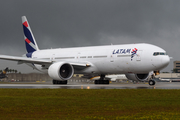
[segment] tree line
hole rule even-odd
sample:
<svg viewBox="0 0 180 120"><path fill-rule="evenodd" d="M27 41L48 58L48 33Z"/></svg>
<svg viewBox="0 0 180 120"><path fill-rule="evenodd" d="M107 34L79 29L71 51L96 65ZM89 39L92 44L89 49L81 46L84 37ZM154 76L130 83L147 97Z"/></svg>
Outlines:
<svg viewBox="0 0 180 120"><path fill-rule="evenodd" d="M18 70L13 69L9 69L8 68L7 73L18 73ZM0 74L1 73L5 70L0 70Z"/></svg>

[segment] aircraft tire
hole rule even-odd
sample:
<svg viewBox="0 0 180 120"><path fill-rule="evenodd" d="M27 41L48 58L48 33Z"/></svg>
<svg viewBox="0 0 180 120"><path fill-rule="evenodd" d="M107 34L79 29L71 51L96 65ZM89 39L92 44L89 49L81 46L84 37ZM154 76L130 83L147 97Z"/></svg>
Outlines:
<svg viewBox="0 0 180 120"><path fill-rule="evenodd" d="M96 80L95 79L94 84L109 84L109 80Z"/></svg>
<svg viewBox="0 0 180 120"><path fill-rule="evenodd" d="M109 84L109 80L107 80L107 84Z"/></svg>
<svg viewBox="0 0 180 120"><path fill-rule="evenodd" d="M62 80L63 84L67 84L67 80L63 81Z"/></svg>
<svg viewBox="0 0 180 120"><path fill-rule="evenodd" d="M104 80L99 80L99 84L104 84Z"/></svg>
<svg viewBox="0 0 180 120"><path fill-rule="evenodd" d="M99 80L95 80L95 84L99 84Z"/></svg>
<svg viewBox="0 0 180 120"><path fill-rule="evenodd" d="M149 84L150 86L155 85L155 81L153 80L149 80Z"/></svg>
<svg viewBox="0 0 180 120"><path fill-rule="evenodd" d="M53 84L57 84L57 81L55 80L52 81Z"/></svg>
<svg viewBox="0 0 180 120"><path fill-rule="evenodd" d="M104 82L103 80L104 84L109 84L109 80L104 80Z"/></svg>
<svg viewBox="0 0 180 120"><path fill-rule="evenodd" d="M53 80L53 84L67 84L67 80L63 81Z"/></svg>
<svg viewBox="0 0 180 120"><path fill-rule="evenodd" d="M57 81L57 84L60 84L61 82L62 81Z"/></svg>
<svg viewBox="0 0 180 120"><path fill-rule="evenodd" d="M94 84L97 84L97 82L98 81L94 80Z"/></svg>

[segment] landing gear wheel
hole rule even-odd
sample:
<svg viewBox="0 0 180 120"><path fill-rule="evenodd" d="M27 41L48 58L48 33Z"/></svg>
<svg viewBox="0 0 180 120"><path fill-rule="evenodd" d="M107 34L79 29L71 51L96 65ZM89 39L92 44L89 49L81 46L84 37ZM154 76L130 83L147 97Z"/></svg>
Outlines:
<svg viewBox="0 0 180 120"><path fill-rule="evenodd" d="M109 80L95 80L94 83L97 84L109 84Z"/></svg>
<svg viewBox="0 0 180 120"><path fill-rule="evenodd" d="M109 84L109 80L103 80L105 79L105 75L103 73L102 75L101 73L100 78L99 80L95 80L94 83L95 84Z"/></svg>
<svg viewBox="0 0 180 120"><path fill-rule="evenodd" d="M94 84L95 83L96 84L100 84L100 80L95 80Z"/></svg>
<svg viewBox="0 0 180 120"><path fill-rule="evenodd" d="M56 80L51 81L54 83L52 84L59 84L57 82L59 81Z"/></svg>
<svg viewBox="0 0 180 120"><path fill-rule="evenodd" d="M64 82L61 84L67 84L67 80L61 82Z"/></svg>
<svg viewBox="0 0 180 120"><path fill-rule="evenodd" d="M150 86L155 85L155 81L153 80L149 80L149 84Z"/></svg>
<svg viewBox="0 0 180 120"><path fill-rule="evenodd" d="M104 80L104 84L109 84L109 80Z"/></svg>
<svg viewBox="0 0 180 120"><path fill-rule="evenodd" d="M53 84L67 84L67 80L63 81L53 80L53 82L52 80Z"/></svg>

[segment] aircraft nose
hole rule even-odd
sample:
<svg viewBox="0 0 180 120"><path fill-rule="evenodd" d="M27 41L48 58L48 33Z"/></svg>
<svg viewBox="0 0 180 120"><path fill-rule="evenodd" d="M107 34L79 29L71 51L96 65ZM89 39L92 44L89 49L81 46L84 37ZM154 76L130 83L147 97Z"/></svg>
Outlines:
<svg viewBox="0 0 180 120"><path fill-rule="evenodd" d="M162 66L166 67L166 65L167 67L170 61L170 59L168 55L166 57L165 55L162 59Z"/></svg>

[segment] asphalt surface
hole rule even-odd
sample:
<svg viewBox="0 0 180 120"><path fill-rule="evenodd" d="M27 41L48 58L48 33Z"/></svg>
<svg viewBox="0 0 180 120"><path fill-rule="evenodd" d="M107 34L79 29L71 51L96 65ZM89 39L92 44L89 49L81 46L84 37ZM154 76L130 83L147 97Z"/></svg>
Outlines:
<svg viewBox="0 0 180 120"><path fill-rule="evenodd" d="M71 82L66 85L53 85L53 84L49 82L45 83L23 83L13 82L15 83L11 83L3 84L5 83L0 84L0 88L15 88L22 89L20 88L27 89L39 89L43 88L56 89L180 89L180 82L156 82L156 85L152 86L151 86L146 83L135 83L137 84L129 83L110 83L109 85L105 85L99 84L101 85L96 85L92 83L75 82Z"/></svg>

